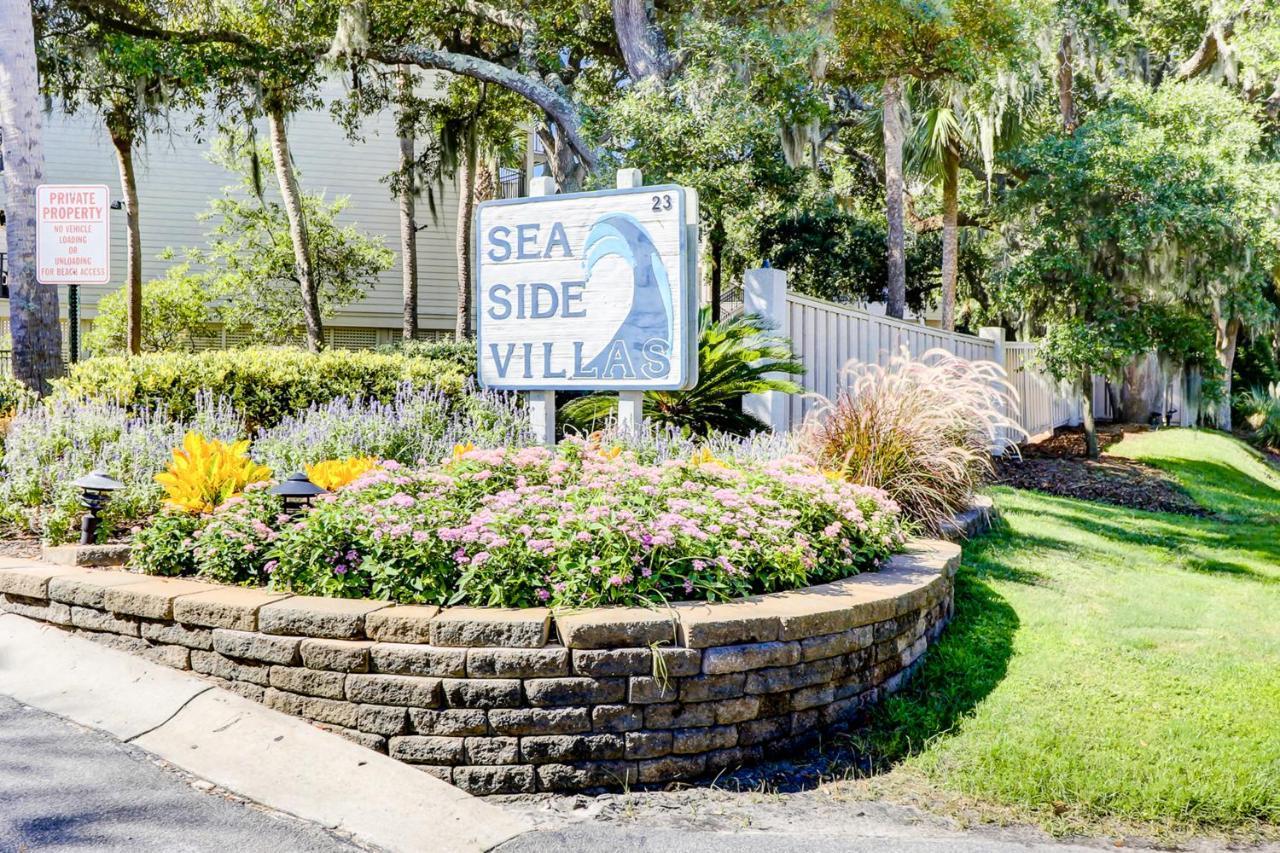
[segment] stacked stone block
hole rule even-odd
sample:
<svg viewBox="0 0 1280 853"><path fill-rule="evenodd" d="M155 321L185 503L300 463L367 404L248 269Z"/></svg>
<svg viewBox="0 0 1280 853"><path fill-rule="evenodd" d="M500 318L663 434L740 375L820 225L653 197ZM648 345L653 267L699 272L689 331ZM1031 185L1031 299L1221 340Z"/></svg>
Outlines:
<svg viewBox="0 0 1280 853"><path fill-rule="evenodd" d="M720 604L681 603L665 609L611 608L554 614L542 609L439 608L300 596L79 567L0 559L0 609L48 623L179 669L189 669L239 694L308 720L476 793L557 791L658 784L703 776L803 746L820 733L849 724L870 704L901 686L952 613L952 579L960 549L945 542L920 540L875 572L803 590Z"/></svg>

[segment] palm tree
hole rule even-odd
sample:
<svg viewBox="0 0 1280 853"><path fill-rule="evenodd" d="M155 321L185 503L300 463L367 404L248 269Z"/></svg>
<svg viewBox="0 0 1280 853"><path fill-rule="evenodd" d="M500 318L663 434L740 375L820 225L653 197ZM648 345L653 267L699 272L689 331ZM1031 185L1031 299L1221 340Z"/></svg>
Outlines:
<svg viewBox="0 0 1280 853"><path fill-rule="evenodd" d="M939 79L916 87L912 94L918 106L911 146L910 166L912 173L941 181L942 202L941 321L943 329L954 330L955 324L959 250L959 187L962 162L967 158L980 157L988 182L992 176L995 152L1015 142L1020 134L1022 109L1034 93L1034 89L1016 75L1001 73L991 80L972 83L955 78Z"/></svg>
<svg viewBox="0 0 1280 853"><path fill-rule="evenodd" d="M44 159L33 22L30 3L25 0L0 0L0 89L0 141L4 163L8 280L9 285L13 375L22 383L41 394L49 393L51 380L63 373L57 288L36 283L35 260L36 187L43 181Z"/></svg>
<svg viewBox="0 0 1280 853"><path fill-rule="evenodd" d="M743 435L756 431L767 431L769 426L742 410L742 395L770 392L800 393L803 389L794 382L780 376L802 374L805 368L793 355L789 341L773 333L771 324L757 315L738 315L724 320L713 321L710 306L704 306L699 313L699 365L697 386L692 389L680 391L650 391L645 393L644 414L647 421L676 428L687 434L706 435L715 431ZM565 424L586 431L606 422L617 412L617 394L597 393L568 402L559 410Z"/></svg>

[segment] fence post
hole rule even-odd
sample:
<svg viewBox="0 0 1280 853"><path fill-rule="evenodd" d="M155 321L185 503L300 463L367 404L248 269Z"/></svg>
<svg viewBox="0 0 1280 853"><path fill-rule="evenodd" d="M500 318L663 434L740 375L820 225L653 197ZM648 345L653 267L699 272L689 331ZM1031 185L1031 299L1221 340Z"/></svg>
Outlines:
<svg viewBox="0 0 1280 853"><path fill-rule="evenodd" d="M644 424L643 408L645 392L640 390L619 391L617 425L620 432L629 433L640 431ZM617 189L631 189L643 186L643 178L641 170L633 168L622 168L617 170L616 183Z"/></svg>
<svg viewBox="0 0 1280 853"><path fill-rule="evenodd" d="M770 268L745 270L743 284L744 314L760 315L773 323L778 333L790 341L789 314L787 303L786 273L782 270ZM744 411L765 423L775 432L783 432L789 427L789 396L776 390L761 394L749 394L744 397Z"/></svg>
<svg viewBox="0 0 1280 853"><path fill-rule="evenodd" d="M555 435L556 419L556 392L552 390L528 391L527 404L531 427L536 441L541 444L554 447L556 441ZM530 197L553 195L556 193L556 184L552 177L535 177L529 180L528 193Z"/></svg>
<svg viewBox="0 0 1280 853"><path fill-rule="evenodd" d="M991 341L993 345L993 354L992 359L1008 376L1009 372L1008 359L1006 349L1006 330L1002 327L988 327L980 327L978 333L980 338ZM1011 438L1001 428L995 437L991 453L995 456L1002 456ZM1012 413L1006 411L1001 413L1009 417Z"/></svg>

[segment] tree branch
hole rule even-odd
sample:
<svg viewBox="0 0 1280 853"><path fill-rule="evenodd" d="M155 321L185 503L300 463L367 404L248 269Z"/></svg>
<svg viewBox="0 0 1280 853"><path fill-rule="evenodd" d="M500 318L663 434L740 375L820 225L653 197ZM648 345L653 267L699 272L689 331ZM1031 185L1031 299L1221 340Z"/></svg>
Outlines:
<svg viewBox="0 0 1280 853"><path fill-rule="evenodd" d="M904 192L906 216L914 231L918 233L925 233L943 230L943 214L937 214L927 217L918 216L915 209L915 198L908 192ZM957 215L957 225L961 227L974 226L983 226L987 223L980 219L961 211Z"/></svg>
<svg viewBox="0 0 1280 853"><path fill-rule="evenodd" d="M390 65L412 64L423 68L446 71L501 86L523 97L540 108L551 117L564 133L565 140L588 169L594 171L598 166L599 156L582 136L580 120L576 106L565 97L543 82L512 69L482 58L439 50L421 45L407 45L391 49L369 51L368 58Z"/></svg>
<svg viewBox="0 0 1280 853"><path fill-rule="evenodd" d="M1236 21L1249 14L1254 4L1253 0L1249 1L1235 14L1221 21L1212 22L1202 37L1201 41L1195 52L1178 67L1175 77L1178 81L1190 79L1202 73L1213 66L1219 55L1219 46L1232 38Z"/></svg>

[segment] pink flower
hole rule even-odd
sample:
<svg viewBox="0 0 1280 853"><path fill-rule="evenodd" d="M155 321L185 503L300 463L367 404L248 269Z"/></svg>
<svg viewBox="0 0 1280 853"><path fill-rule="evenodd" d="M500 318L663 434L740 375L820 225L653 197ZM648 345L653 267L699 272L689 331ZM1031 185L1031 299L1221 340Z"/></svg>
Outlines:
<svg viewBox="0 0 1280 853"><path fill-rule="evenodd" d="M268 560L263 566L263 571L268 574L273 573L277 569L278 565L278 560Z"/></svg>

